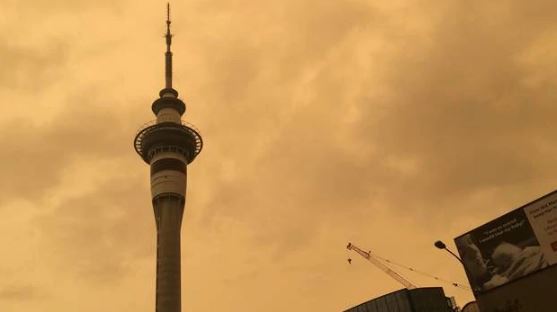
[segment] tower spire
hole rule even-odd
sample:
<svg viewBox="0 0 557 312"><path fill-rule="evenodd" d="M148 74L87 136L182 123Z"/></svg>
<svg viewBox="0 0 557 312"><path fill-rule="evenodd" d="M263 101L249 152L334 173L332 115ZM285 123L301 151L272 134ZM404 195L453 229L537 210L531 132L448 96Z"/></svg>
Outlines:
<svg viewBox="0 0 557 312"><path fill-rule="evenodd" d="M165 87L168 89L172 89L172 58L171 45L172 35L170 31L170 26L171 22L170 17L170 5L171 4L167 3L167 18L166 22L167 26L167 31L165 36L166 38L166 42L165 63Z"/></svg>

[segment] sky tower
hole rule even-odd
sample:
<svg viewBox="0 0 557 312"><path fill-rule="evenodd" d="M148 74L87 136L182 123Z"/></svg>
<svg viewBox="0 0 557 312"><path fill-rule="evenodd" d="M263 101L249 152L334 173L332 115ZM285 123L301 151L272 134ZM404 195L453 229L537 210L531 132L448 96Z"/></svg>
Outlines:
<svg viewBox="0 0 557 312"><path fill-rule="evenodd" d="M134 140L134 146L136 151L145 162L150 165L150 173L151 193L157 231L156 291L156 312L181 312L180 232L186 196L187 172L187 165L192 162L202 149L202 139L199 133L191 126L182 121L181 117L186 111L185 103L178 98L178 93L172 86L172 56L171 47L172 35L170 31L170 8L168 3L167 8L167 21L165 63L165 88L159 92L159 98L154 101L151 107L156 119L148 124L138 132Z"/></svg>

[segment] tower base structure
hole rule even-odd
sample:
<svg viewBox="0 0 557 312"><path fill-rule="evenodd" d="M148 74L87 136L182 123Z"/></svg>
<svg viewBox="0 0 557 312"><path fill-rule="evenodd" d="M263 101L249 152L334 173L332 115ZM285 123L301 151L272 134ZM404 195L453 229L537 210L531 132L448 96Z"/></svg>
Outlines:
<svg viewBox="0 0 557 312"><path fill-rule="evenodd" d="M153 206L157 228L157 245L156 284L156 312L181 312L181 238L180 231L184 208L184 197L177 196L174 194L162 194L153 199Z"/></svg>

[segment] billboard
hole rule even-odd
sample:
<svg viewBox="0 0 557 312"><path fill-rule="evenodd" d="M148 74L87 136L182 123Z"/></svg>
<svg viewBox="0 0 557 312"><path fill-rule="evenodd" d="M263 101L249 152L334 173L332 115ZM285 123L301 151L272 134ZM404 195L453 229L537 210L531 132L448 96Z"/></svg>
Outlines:
<svg viewBox="0 0 557 312"><path fill-rule="evenodd" d="M553 312L557 311L557 304L555 301L555 294L557 294L557 266L550 266L550 267L509 283L502 287L495 288L477 297L477 302L481 312Z"/></svg>
<svg viewBox="0 0 557 312"><path fill-rule="evenodd" d="M547 195L508 213L461 236L456 238L455 242L465 268L466 273L476 296L515 280L520 279L557 263L557 190Z"/></svg>

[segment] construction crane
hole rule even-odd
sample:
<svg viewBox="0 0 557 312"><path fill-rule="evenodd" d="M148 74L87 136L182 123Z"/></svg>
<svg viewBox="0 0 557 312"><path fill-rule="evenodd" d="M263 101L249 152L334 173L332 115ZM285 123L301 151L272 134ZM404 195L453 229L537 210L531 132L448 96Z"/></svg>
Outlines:
<svg viewBox="0 0 557 312"><path fill-rule="evenodd" d="M351 243L348 243L347 248L349 250L353 250L373 264L377 267L382 270L392 278L402 284L405 288L410 289L415 289L416 286L388 267L377 259L370 251L366 252ZM349 259L349 263L352 261Z"/></svg>

